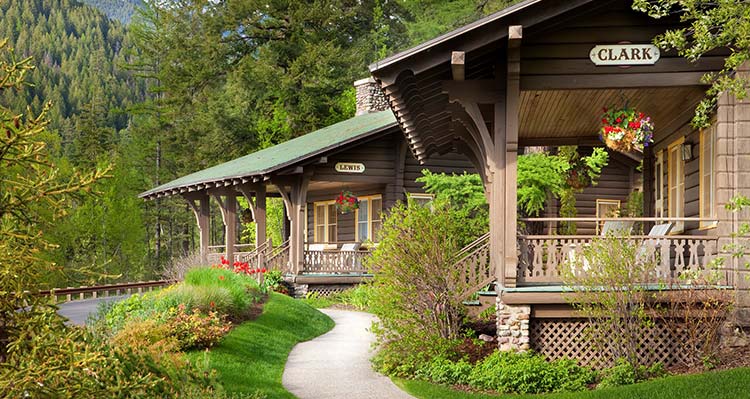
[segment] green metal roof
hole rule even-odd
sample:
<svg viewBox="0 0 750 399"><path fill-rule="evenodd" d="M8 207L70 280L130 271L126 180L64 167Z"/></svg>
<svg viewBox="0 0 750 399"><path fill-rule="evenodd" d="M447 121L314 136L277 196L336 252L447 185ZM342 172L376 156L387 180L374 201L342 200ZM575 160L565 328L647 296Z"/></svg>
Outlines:
<svg viewBox="0 0 750 399"><path fill-rule="evenodd" d="M140 198L152 198L162 194L170 195L178 193L180 189L207 183L264 175L293 164L321 154L327 151L396 126L396 120L391 110L360 115L277 145L250 154L179 178L140 194Z"/></svg>

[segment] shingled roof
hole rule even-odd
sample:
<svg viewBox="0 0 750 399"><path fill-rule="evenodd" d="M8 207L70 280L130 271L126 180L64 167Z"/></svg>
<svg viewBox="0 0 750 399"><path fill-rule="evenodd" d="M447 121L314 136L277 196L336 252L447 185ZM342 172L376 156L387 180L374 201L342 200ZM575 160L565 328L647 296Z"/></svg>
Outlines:
<svg viewBox="0 0 750 399"><path fill-rule="evenodd" d="M208 183L231 185L250 181L254 178L262 178L269 174L320 155L339 147L384 131L397 126L395 116L389 110L357 116L288 141L212 167L181 177L140 194L139 198L152 199L162 196L203 189Z"/></svg>

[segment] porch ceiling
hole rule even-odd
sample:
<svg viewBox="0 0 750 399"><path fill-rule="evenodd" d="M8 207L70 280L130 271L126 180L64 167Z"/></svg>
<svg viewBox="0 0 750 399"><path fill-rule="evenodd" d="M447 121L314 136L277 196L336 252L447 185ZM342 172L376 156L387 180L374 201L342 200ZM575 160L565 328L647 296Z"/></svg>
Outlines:
<svg viewBox="0 0 750 399"><path fill-rule="evenodd" d="M629 89L526 91L521 92L520 127L519 138L560 138L598 136L602 107L619 107L625 104L649 115L654 123L657 135L667 135L685 123L692 115L695 107L704 95L704 87L682 87Z"/></svg>

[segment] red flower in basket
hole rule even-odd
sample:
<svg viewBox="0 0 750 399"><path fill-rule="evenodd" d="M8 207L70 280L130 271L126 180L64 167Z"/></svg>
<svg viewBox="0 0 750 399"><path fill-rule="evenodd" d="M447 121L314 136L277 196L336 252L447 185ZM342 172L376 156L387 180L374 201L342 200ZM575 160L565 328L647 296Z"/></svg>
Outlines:
<svg viewBox="0 0 750 399"><path fill-rule="evenodd" d="M653 143L653 133L654 127L650 118L643 113L635 111L634 109L626 107L622 109L603 109L604 113L601 120L602 124L600 131L600 138L609 148L620 151L629 152L636 150L643 151L643 148Z"/></svg>
<svg viewBox="0 0 750 399"><path fill-rule="evenodd" d="M359 205L359 201L356 196L349 191L344 191L337 197L335 201L335 205L337 209L340 213L348 213L358 209Z"/></svg>

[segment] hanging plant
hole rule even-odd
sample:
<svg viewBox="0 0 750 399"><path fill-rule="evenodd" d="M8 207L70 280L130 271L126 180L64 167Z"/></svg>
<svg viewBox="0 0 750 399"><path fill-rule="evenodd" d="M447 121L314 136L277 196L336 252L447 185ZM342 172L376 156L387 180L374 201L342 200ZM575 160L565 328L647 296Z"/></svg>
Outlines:
<svg viewBox="0 0 750 399"><path fill-rule="evenodd" d="M603 108L602 125L600 132L600 138L611 149L624 152L641 151L650 144L653 143L653 124L648 116L629 107L625 106L624 108L618 109L614 109Z"/></svg>
<svg viewBox="0 0 750 399"><path fill-rule="evenodd" d="M247 208L241 211L240 216L241 221L246 224L254 221L253 215L251 209Z"/></svg>
<svg viewBox="0 0 750 399"><path fill-rule="evenodd" d="M349 191L344 191L336 198L335 203L336 209L343 214L351 212L359 208L359 202L358 198Z"/></svg>
<svg viewBox="0 0 750 399"><path fill-rule="evenodd" d="M592 184L592 180L589 174L589 169L584 162L579 162L571 166L571 167L568 171L566 182L571 188L578 189L582 189L588 187Z"/></svg>

